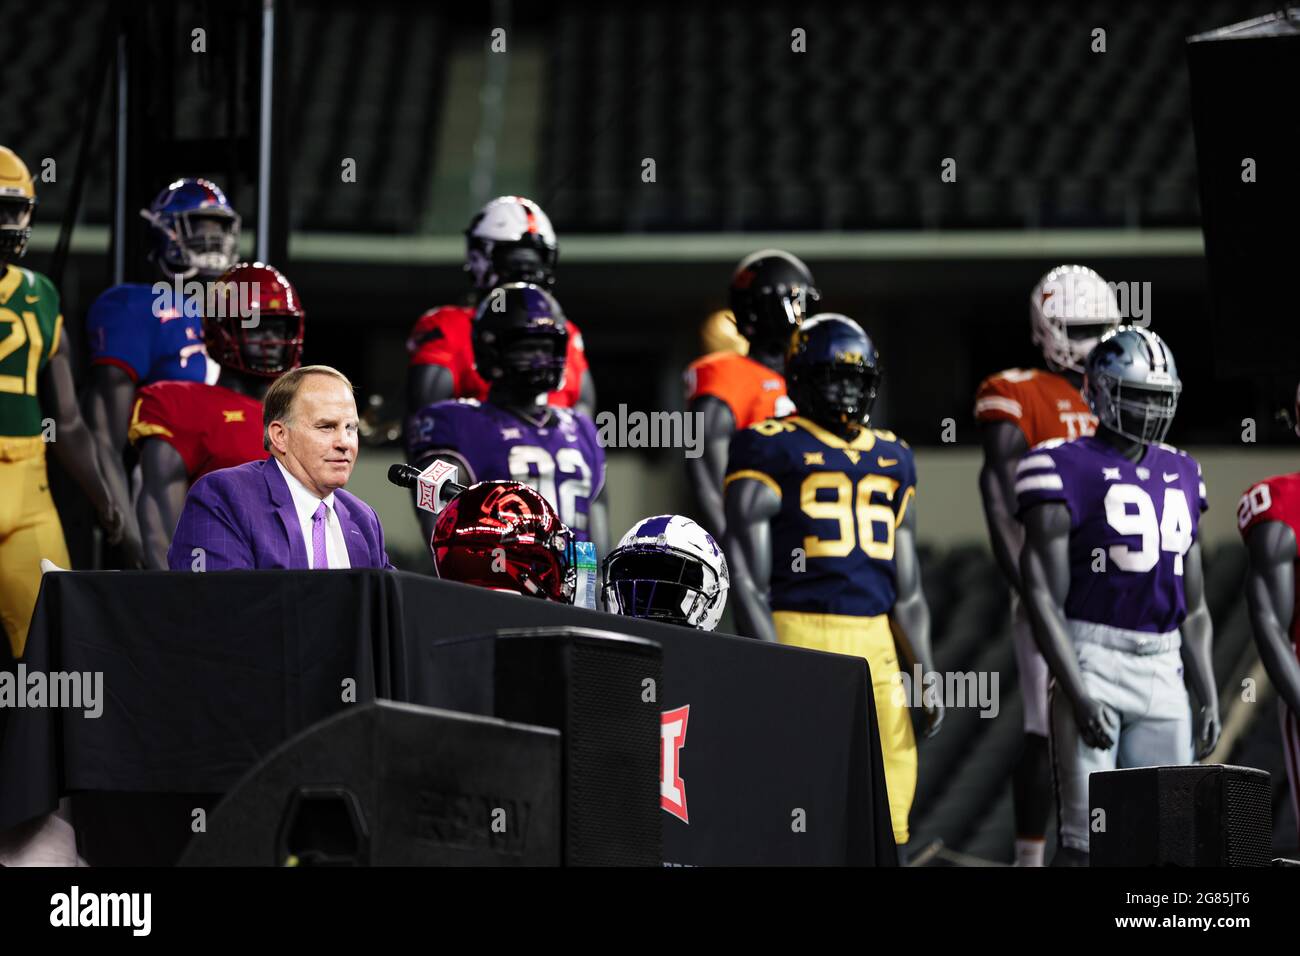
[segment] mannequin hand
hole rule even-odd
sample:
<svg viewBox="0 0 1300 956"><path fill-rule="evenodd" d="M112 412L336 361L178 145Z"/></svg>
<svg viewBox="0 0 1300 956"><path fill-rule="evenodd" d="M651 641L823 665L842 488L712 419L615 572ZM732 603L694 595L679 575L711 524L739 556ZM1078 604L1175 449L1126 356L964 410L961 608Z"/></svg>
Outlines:
<svg viewBox="0 0 1300 956"><path fill-rule="evenodd" d="M1109 749L1115 742L1114 732L1109 715L1101 703L1089 697L1084 697L1076 703L1074 709L1076 722L1082 738L1087 745L1096 749Z"/></svg>

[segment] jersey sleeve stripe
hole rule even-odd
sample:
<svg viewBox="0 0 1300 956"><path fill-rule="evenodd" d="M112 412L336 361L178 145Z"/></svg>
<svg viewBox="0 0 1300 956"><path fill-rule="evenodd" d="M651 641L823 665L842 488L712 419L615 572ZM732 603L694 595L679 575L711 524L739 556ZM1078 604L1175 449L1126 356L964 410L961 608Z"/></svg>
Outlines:
<svg viewBox="0 0 1300 956"><path fill-rule="evenodd" d="M1034 469L1046 468L1055 469L1056 465L1055 461L1050 455L1038 454L1036 455L1028 455L1022 458L1017 467L1017 474Z"/></svg>
<svg viewBox="0 0 1300 956"><path fill-rule="evenodd" d="M777 482L765 473L752 469L741 469L726 476L724 480L724 491L734 480L749 479L757 480L766 485L777 495L778 499L782 497L781 489Z"/></svg>
<svg viewBox="0 0 1300 956"><path fill-rule="evenodd" d="M1205 484L1203 481L1199 483L1199 496L1203 499L1207 498L1207 489Z"/></svg>
<svg viewBox="0 0 1300 956"><path fill-rule="evenodd" d="M174 438L173 433L165 426L153 423L137 421L130 425L128 433L128 441L134 445L144 438L153 437Z"/></svg>
<svg viewBox="0 0 1300 956"><path fill-rule="evenodd" d="M915 494L915 486L909 486L904 493L903 500L899 508L895 524L896 528L902 525L908 506Z"/></svg>
<svg viewBox="0 0 1300 956"><path fill-rule="evenodd" d="M975 412L977 416L986 411L1002 411L1017 417L1022 417L1023 413L1021 404L1015 400L999 396L987 396L978 400L975 405Z"/></svg>
<svg viewBox="0 0 1300 956"><path fill-rule="evenodd" d="M1017 495L1027 491L1038 490L1063 490L1063 481L1059 475L1039 475L1022 478L1014 485L1014 490Z"/></svg>

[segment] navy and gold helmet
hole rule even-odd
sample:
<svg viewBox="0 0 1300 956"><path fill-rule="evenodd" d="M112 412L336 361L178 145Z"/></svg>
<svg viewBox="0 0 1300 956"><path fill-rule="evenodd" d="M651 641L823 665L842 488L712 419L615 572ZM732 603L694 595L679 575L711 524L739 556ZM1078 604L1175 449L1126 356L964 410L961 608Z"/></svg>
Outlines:
<svg viewBox="0 0 1300 956"><path fill-rule="evenodd" d="M1120 326L1103 336L1087 357L1084 366L1083 394L1100 424L1123 436L1145 444L1163 442L1173 421L1182 387L1172 353L1160 336L1146 328L1134 326Z"/></svg>
<svg viewBox="0 0 1300 956"><path fill-rule="evenodd" d="M788 393L800 415L824 427L838 431L867 424L876 398L882 373L877 350L867 334L855 321L841 314L824 313L808 318L794 334L786 355L785 372Z"/></svg>

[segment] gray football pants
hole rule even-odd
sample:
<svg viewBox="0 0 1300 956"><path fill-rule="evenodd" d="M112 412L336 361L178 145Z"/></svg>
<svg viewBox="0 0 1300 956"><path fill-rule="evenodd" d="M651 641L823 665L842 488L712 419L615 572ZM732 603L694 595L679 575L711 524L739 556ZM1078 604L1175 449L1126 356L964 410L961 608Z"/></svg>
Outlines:
<svg viewBox="0 0 1300 956"><path fill-rule="evenodd" d="M1109 718L1113 741L1109 749L1094 749L1082 741L1068 697L1052 682L1049 692L1050 748L1058 811L1058 844L1087 852L1089 845L1089 775L1094 772L1135 767L1191 764L1193 755L1190 701L1184 684L1179 632L1163 635L1144 634L1081 621L1069 621L1078 663L1087 693L1104 706Z"/></svg>

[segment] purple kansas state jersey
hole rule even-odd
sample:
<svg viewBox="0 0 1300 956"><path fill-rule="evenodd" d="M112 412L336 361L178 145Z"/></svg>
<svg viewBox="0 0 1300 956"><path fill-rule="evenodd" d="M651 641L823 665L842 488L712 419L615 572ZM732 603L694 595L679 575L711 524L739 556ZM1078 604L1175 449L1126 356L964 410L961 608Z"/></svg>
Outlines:
<svg viewBox="0 0 1300 956"><path fill-rule="evenodd" d="M435 455L448 458L466 469L459 479L464 484L487 480L516 480L533 487L555 507L562 521L573 531L577 540L590 540L588 517L591 501L597 497L605 479L605 462L594 424L584 415L565 408L551 406L545 424L537 425L501 408L472 398L435 403L420 410L409 421L407 442L411 460L422 464Z"/></svg>
<svg viewBox="0 0 1300 956"><path fill-rule="evenodd" d="M1016 487L1020 514L1033 505L1045 502L1064 502L1072 518L1069 547L1071 580L1065 607L1066 618L1137 631L1169 634L1180 626L1186 614L1183 579L1183 559L1197 535L1199 515L1208 507L1199 464L1185 453L1166 445L1149 445L1140 461L1135 464L1095 436L1045 442L1029 450L1018 463Z"/></svg>

